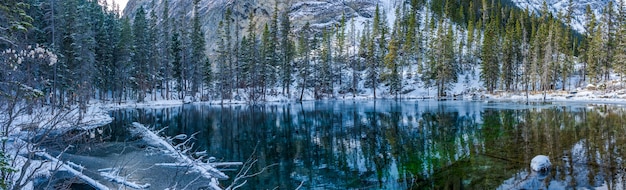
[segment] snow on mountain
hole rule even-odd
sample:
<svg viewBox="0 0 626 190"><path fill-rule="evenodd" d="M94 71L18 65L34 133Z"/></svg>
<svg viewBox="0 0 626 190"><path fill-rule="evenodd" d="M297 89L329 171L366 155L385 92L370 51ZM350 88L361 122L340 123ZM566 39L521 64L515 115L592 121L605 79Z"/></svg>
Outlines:
<svg viewBox="0 0 626 190"><path fill-rule="evenodd" d="M597 19L602 19L603 14L603 9L612 1L615 6L614 10L617 10L618 0L573 0L573 6L574 10L572 23L570 23L573 29L579 32L584 33L585 31L584 27L588 20L585 15L586 10L586 6L589 5L591 9L595 14ZM545 1L548 6L550 12L555 16L559 13L565 14L568 8L569 0L511 0L514 3L520 8L524 9L527 8L531 11L536 13L540 11L542 7L543 2Z"/></svg>
<svg viewBox="0 0 626 190"><path fill-rule="evenodd" d="M305 23L309 22L314 29L320 29L338 24L344 12L348 21L354 19L357 30L362 29L366 22L371 22L373 17L376 5L379 5L381 10L385 11L387 20L390 27L395 19L395 8L401 6L403 0L344 0L340 1L332 0L291 0L290 6L280 0L277 5L279 10L285 10L285 6L289 6L290 16L293 31L300 29ZM223 0L201 0L199 3L200 7L199 11L202 27L206 35L208 50L211 51L215 49L215 43L217 39L217 31L218 23L223 20L223 15L227 9L231 9L233 13L233 21L240 24L232 31L239 32L239 36L243 36L248 27L248 14L254 10L255 16L257 34L261 33L265 23L269 23L274 10L275 0L253 0L245 1ZM193 6L190 0L169 0L169 18L176 20L174 28L189 25L193 14ZM123 14L132 18L140 7L143 7L149 14L153 9L157 15L161 15L165 6L165 0L137 0L133 1L129 1Z"/></svg>

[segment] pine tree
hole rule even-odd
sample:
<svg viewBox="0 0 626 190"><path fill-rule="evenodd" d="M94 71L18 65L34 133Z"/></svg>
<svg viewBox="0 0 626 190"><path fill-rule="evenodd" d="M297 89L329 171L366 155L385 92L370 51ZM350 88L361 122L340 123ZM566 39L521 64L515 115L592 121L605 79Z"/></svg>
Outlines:
<svg viewBox="0 0 626 190"><path fill-rule="evenodd" d="M561 36L559 44L560 44L559 50L565 54L561 60L560 58L561 70L562 86L561 90L566 90L566 86L570 86L570 82L569 78L574 69L574 50L572 41L572 31L567 27L561 28L565 34ZM562 16L566 26L571 26L573 17L572 15L574 10L573 0L568 0L568 6L566 12Z"/></svg>
<svg viewBox="0 0 626 190"><path fill-rule="evenodd" d="M415 60L417 63L417 51L420 51L417 47L417 43L419 43L418 39L416 39L417 34L417 30L419 29L418 25L417 10L418 12L417 2L416 0L412 0L411 3L411 8L408 14L408 17L406 25L406 31L404 37L403 35L404 40L403 51L406 55L407 59L411 60Z"/></svg>
<svg viewBox="0 0 626 190"><path fill-rule="evenodd" d="M616 37L616 41L617 45L616 48L616 52L613 59L616 71L620 74L620 80L623 81L626 74L626 0L620 0L618 8L618 17L616 18L619 24L619 28Z"/></svg>
<svg viewBox="0 0 626 190"><path fill-rule="evenodd" d="M481 57L482 61L481 67L482 71L481 75L481 79L486 88L489 92L493 92L496 88L498 79L500 75L500 67L498 59L498 55L499 49L498 43L497 22L493 18L489 23L485 31L482 47Z"/></svg>
<svg viewBox="0 0 626 190"><path fill-rule="evenodd" d="M91 96L92 80L93 72L95 69L95 50L96 46L95 33L93 30L94 22L91 18L93 2L79 1L78 6L76 10L77 16L73 26L75 31L71 36L73 38L71 46L74 51L72 56L74 64L70 67L71 73L76 74L70 76L72 83L72 95L71 99L80 105L82 113L86 111L86 106Z"/></svg>
<svg viewBox="0 0 626 190"><path fill-rule="evenodd" d="M583 52L583 66L582 70L583 74L583 82L586 82L587 68L587 66L592 59L593 59L593 55L589 52L589 43L590 43L596 27L596 19L595 15L591 10L591 9L590 5L587 5L586 8L585 16L587 19L587 23L585 26L585 43L582 47L581 45L581 49Z"/></svg>
<svg viewBox="0 0 626 190"><path fill-rule="evenodd" d="M513 16L515 15L513 11L510 11L509 22L508 22L505 30L506 32L503 44L503 50L502 73L502 81L505 91L510 91L513 87L515 74L514 73L514 67L516 59L516 52L518 52L515 36L515 22L511 21L516 18Z"/></svg>
<svg viewBox="0 0 626 190"><path fill-rule="evenodd" d="M172 36L170 35L171 29L171 22L169 16L169 0L165 0L163 4L164 8L161 14L161 19L159 35L159 44L160 50L159 52L161 56L160 63L160 73L162 73L161 79L161 83L162 91L166 91L162 94L163 98L167 99L171 99L170 91L171 91L170 85L170 81L172 78L171 69L172 71L171 59L170 55L172 54L171 49Z"/></svg>
<svg viewBox="0 0 626 190"><path fill-rule="evenodd" d="M368 40L362 40L366 42L366 55L365 57L367 65L367 72L366 77L367 79L366 86L368 86L372 89L374 97L375 100L376 98L376 91L378 79L379 72L378 69L378 62L376 58L375 38L372 31L372 36L369 37L370 39ZM368 38L368 37L364 37L364 38Z"/></svg>
<svg viewBox="0 0 626 190"><path fill-rule="evenodd" d="M605 23L599 23L592 36L586 50L588 55L587 56L587 65L588 63L587 71L591 82L598 82L601 80L603 71L603 66L606 60L605 60L607 52L606 51L606 47L604 35L603 31L601 29Z"/></svg>
<svg viewBox="0 0 626 190"><path fill-rule="evenodd" d="M261 38L261 50L260 52L261 64L258 71L259 71L260 75L259 81L261 86L263 99L265 98L268 92L267 89L272 87L272 81L275 71L273 66L275 55L274 56L275 49L274 40L272 39L272 35L267 24L265 24Z"/></svg>
<svg viewBox="0 0 626 190"><path fill-rule="evenodd" d="M133 56L132 58L134 65L133 75L135 88L139 91L137 98L138 102L142 102L146 96L146 92L148 87L148 67L150 60L150 46L148 38L148 21L143 7L140 7L135 16L135 19L133 23Z"/></svg>
<svg viewBox="0 0 626 190"><path fill-rule="evenodd" d="M148 84L150 89L153 101L156 101L157 95L156 91L158 79L161 75L159 68L160 56L158 53L154 53L154 51L158 51L159 48L158 43L158 31L159 33L158 24L158 17L153 9L150 13L150 17L148 27L148 35L147 42L151 52L149 56ZM154 5L154 0L153 3Z"/></svg>
<svg viewBox="0 0 626 190"><path fill-rule="evenodd" d="M615 47L615 35L616 23L614 22L615 18L614 19L615 14L613 1L609 1L607 5L604 9L604 14L603 18L606 30L604 30L605 36L604 49L604 56L602 66L602 71L601 75L603 75L604 80L607 81L611 78L610 77L611 65ZM603 29L598 29L601 30Z"/></svg>
<svg viewBox="0 0 626 190"><path fill-rule="evenodd" d="M332 57L332 50L331 39L332 35L330 29L324 29L322 33L322 42L321 55L320 53L321 59L321 64L317 65L320 67L317 70L319 74L318 81L319 88L321 92L330 96L334 96L333 87L333 73L332 64L333 66Z"/></svg>
<svg viewBox="0 0 626 190"><path fill-rule="evenodd" d="M385 57L384 62L387 68L390 72L389 76L388 77L390 94L392 94L396 96L397 97L401 89L401 78L399 72L399 65L397 62L398 47L398 43L396 38L397 37L393 36L389 43L389 51Z"/></svg>
<svg viewBox="0 0 626 190"><path fill-rule="evenodd" d="M358 73L356 69L360 69L360 58L357 54L359 53L358 52L350 51L350 65L352 73L352 77L350 90L352 93L354 99L358 90L358 85L360 77L359 71ZM351 21L350 33L351 39L350 37L351 45L352 49L355 49L356 45L356 35L357 31L356 30L354 18ZM360 47L359 50L360 52Z"/></svg>
<svg viewBox="0 0 626 190"><path fill-rule="evenodd" d="M209 98L211 94L210 92L212 88L213 84L213 77L214 75L212 69L212 65L209 59L205 59L204 65L203 65L202 69L203 73L202 74L203 80L205 87L206 90L209 91L206 96L206 100L207 99Z"/></svg>
<svg viewBox="0 0 626 190"><path fill-rule="evenodd" d="M311 33L310 24L307 22L300 31L298 42L298 52L301 57L303 57L297 66L297 69L299 73L299 85L301 89L299 101L302 102L305 89L307 86L307 80L310 74L309 68L310 64L311 42L310 43Z"/></svg>
<svg viewBox="0 0 626 190"><path fill-rule="evenodd" d="M115 71L114 79L119 82L115 86L115 91L117 92L118 104L128 95L126 90L128 83L127 83L131 77L132 59L132 27L128 18L122 20L119 40L117 41L116 52L115 57L117 58L115 64Z"/></svg>
<svg viewBox="0 0 626 190"><path fill-rule="evenodd" d="M206 65L207 60L205 53L205 45L206 47L205 37L200 24L200 19L198 10L199 8L199 0L194 0L194 11L192 31L191 35L192 47L191 62L192 60L191 66L193 69L191 80L192 82L192 87L191 91L194 98L197 92L200 87L199 83L201 79L207 77L202 77L203 73L201 72L206 69L201 68ZM210 85L209 83L205 85Z"/></svg>
<svg viewBox="0 0 626 190"><path fill-rule="evenodd" d="M217 77L219 81L217 87L220 93L221 103L227 99L231 99L230 88L230 82L229 78L230 74L228 64L228 56L229 52L226 46L226 39L225 32L226 28L221 20L218 25L218 35L219 37L217 43L217 48L216 53L218 54L216 62L219 72Z"/></svg>
<svg viewBox="0 0 626 190"><path fill-rule="evenodd" d="M283 91L284 95L286 93L288 98L292 97L290 91L292 80L292 71L293 69L292 62L294 55L294 42L290 39L291 29L291 22L289 16L289 12L290 11L286 10L282 12L281 25L281 34L280 39L281 41L280 45L282 56L280 59L282 63L281 65L282 71L281 79L282 81Z"/></svg>
<svg viewBox="0 0 626 190"><path fill-rule="evenodd" d="M173 71L172 75L175 80L177 83L177 88L178 92L182 92L183 90L183 62L182 64L183 49L180 34L179 32L175 30L172 34L171 39L171 47L170 45L171 50L169 51L171 54L170 56L172 60L172 71ZM179 99L182 99L182 94L179 93Z"/></svg>
<svg viewBox="0 0 626 190"><path fill-rule="evenodd" d="M258 74L259 70L257 65L262 60L259 60L259 49L257 40L256 27L256 21L254 17L254 13L250 11L249 16L248 32L247 41L247 47L241 47L246 49L242 50L242 54L245 54L248 59L242 63L241 67L243 72L242 77L249 83L246 85L249 89L248 91L250 100L255 101L258 97L259 92L258 91L259 81Z"/></svg>
<svg viewBox="0 0 626 190"><path fill-rule="evenodd" d="M346 34L345 30L346 24L346 18L345 13L343 13L341 19L337 28L336 38L337 44L335 49L336 51L336 55L334 56L335 60L334 62L337 66L332 70L334 71L338 71L338 74L332 78L337 78L338 84L339 82L340 94L344 94L342 89L344 88L343 83L343 72L346 68L346 60L345 56L346 42Z"/></svg>
<svg viewBox="0 0 626 190"><path fill-rule="evenodd" d="M542 41L543 55L543 61L541 69L542 73L541 78L541 87L542 91L553 90L555 81L557 78L555 73L556 73L557 68L555 68L557 64L554 58L557 53L555 46L555 25L551 17L546 20L542 23L542 27L544 27L547 33L545 37Z"/></svg>
<svg viewBox="0 0 626 190"><path fill-rule="evenodd" d="M231 32L232 28L232 11L229 7L224 14L223 23L223 35L219 37L224 38L224 46L222 51L225 51L225 61L226 67L223 71L222 69L224 80L228 80L227 85L226 83L224 87L230 100L232 96L234 89L238 87L230 82L233 78L233 75L235 75L234 70L234 64L233 60L234 60L233 55L236 51L233 50L232 43L232 36Z"/></svg>

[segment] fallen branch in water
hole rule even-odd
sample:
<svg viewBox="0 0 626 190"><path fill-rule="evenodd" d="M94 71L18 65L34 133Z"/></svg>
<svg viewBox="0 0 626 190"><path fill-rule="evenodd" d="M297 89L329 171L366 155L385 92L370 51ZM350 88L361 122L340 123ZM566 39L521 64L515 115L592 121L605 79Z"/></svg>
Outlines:
<svg viewBox="0 0 626 190"><path fill-rule="evenodd" d="M93 179L85 175L80 171L75 170L73 167L44 152L38 152L37 155L47 159L55 163L57 163L61 165L61 167L65 169L70 173L79 178L83 181L96 189L101 190L108 190L109 188Z"/></svg>
<svg viewBox="0 0 626 190"><path fill-rule="evenodd" d="M247 183L247 179L261 174L271 167L278 165L279 164L272 164L264 167L259 171L255 173L251 174L248 174L253 167L258 161L259 160L254 157L256 153L257 148L256 145L254 151L251 155L246 162L245 162L240 170L233 180L233 182L226 188L224 189L229 190L234 190L239 188L243 186Z"/></svg>
<svg viewBox="0 0 626 190"><path fill-rule="evenodd" d="M191 158L187 155L183 153L188 150L179 150L180 146L175 146L165 140L140 123L133 122L133 126L138 129L137 133L140 133L143 137L148 139L158 146L162 146L176 157L180 164L187 165L207 179L217 178L218 179L228 179L229 177L224 173L209 165L202 163L200 160Z"/></svg>
<svg viewBox="0 0 626 190"><path fill-rule="evenodd" d="M141 185L128 181L125 177L119 176L119 169L112 169L111 171L107 172L105 172L101 171L100 174L102 176L108 180L112 182L118 183L131 188L138 189L146 189L150 187L150 185L149 183L142 185Z"/></svg>

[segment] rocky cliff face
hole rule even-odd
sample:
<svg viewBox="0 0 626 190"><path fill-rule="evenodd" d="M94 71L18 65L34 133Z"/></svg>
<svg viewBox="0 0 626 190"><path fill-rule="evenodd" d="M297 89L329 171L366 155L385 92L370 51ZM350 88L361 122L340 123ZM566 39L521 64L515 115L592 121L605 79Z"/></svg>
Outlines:
<svg viewBox="0 0 626 190"><path fill-rule="evenodd" d="M259 35L264 24L268 23L273 13L276 1L277 5L280 10L290 10L289 16L292 22L292 31L296 31L309 21L313 28L322 28L333 25L339 22L344 12L349 20L354 18L357 28L372 18L375 7L378 3L388 13L393 13L396 6L400 6L401 0L289 0L201 0L199 4L200 7L199 12L203 29L206 35L208 50L214 50L217 37L217 30L219 22L223 19L224 12L229 8L233 11L233 23L238 23L235 27L233 33L237 33L244 36L248 26L248 16L249 12L254 11L257 24L257 30ZM173 27L190 27L191 19L193 15L193 7L192 0L169 0L169 17L176 20ZM160 18L163 11L165 0L137 0L133 1L129 1L124 11L124 15L132 17L141 6L149 12L153 9Z"/></svg>
<svg viewBox="0 0 626 190"><path fill-rule="evenodd" d="M615 6L613 10L617 10L617 7L619 0L573 0L573 19L571 25L574 29L582 33L585 32L584 26L587 22L587 19L585 15L586 11L586 6L589 5L591 9L594 13L598 19L601 19L603 14L603 9L612 1ZM527 8L531 11L539 12L541 9L544 1L545 1L548 6L549 10L556 16L560 11L563 15L568 10L569 0L511 0L515 4L522 9Z"/></svg>

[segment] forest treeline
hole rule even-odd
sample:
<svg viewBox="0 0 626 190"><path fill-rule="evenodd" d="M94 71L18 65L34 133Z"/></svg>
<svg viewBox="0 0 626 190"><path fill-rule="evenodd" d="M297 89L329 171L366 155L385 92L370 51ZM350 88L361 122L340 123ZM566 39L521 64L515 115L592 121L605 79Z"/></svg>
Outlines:
<svg viewBox="0 0 626 190"><path fill-rule="evenodd" d="M609 80L611 73L626 74L626 13L623 6L616 6L611 3L598 16L587 6L585 33L576 33L569 26L573 21L574 1L570 0L566 9L552 15L545 3L541 11L533 12L487 0L441 1L408 0L390 14L377 5L370 22L361 27L361 23L355 23L354 15L344 15L337 24L322 27L310 24L294 27L289 18L289 10L280 10L277 2L268 23L259 23L254 12L250 12L246 20L233 19L232 11L226 10L218 29L218 39L215 45L207 45L198 12L200 1L194 0L192 19L170 18L170 11L167 0L161 12L139 8L135 15L120 15L117 9L100 0L5 0L0 3L0 60L0 91L4 100L31 94L37 101L55 106L86 105L90 99L123 102L129 100L139 101L193 97L202 100L234 100L261 101L278 95L301 101L307 93L316 99L333 98L340 96L356 96L368 89L376 97L400 96L420 88L435 88L438 97L446 96L455 83L472 81L469 77L478 77L484 85L484 91L535 91L566 90L589 83L600 83ZM394 23L387 23L387 15L395 15ZM251 26L245 31L235 30L244 25Z"/></svg>

